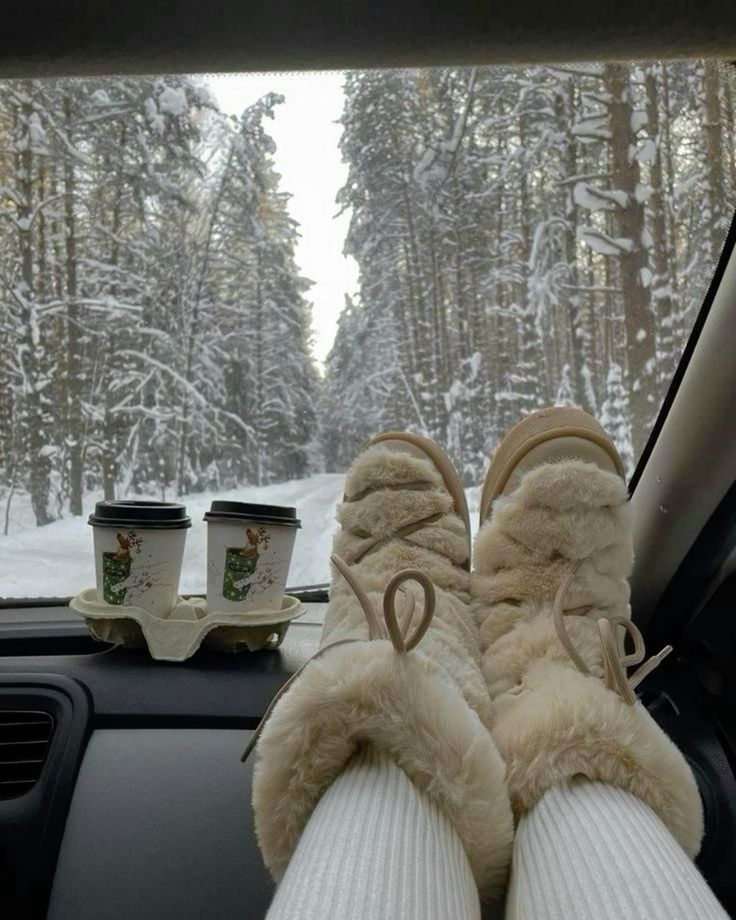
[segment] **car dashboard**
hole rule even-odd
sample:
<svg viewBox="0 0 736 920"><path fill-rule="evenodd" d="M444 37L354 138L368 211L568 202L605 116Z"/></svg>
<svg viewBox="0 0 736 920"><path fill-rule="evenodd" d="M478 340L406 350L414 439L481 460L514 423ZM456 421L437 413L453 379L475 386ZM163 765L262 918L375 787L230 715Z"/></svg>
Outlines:
<svg viewBox="0 0 736 920"><path fill-rule="evenodd" d="M183 665L152 661L145 651L129 651L93 641L82 623L60 607L0 611L0 916L22 920L40 917L81 920L111 918L221 918L265 916L274 888L257 847L250 804L253 758L241 764L241 755L275 691L318 647L324 605L308 603L306 616L292 625L280 650L226 656L203 649ZM33 724L44 713L44 726Z"/></svg>

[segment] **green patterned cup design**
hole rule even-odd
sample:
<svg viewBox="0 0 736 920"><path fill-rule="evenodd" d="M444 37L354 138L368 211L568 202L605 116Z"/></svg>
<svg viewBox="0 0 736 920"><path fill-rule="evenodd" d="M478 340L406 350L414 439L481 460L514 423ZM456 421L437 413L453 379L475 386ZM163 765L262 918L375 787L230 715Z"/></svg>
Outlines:
<svg viewBox="0 0 736 920"><path fill-rule="evenodd" d="M281 609L297 529L301 526L296 517L295 509L235 502L215 501L205 516L208 528L208 565L207 602L209 611L226 613Z"/></svg>
<svg viewBox="0 0 736 920"><path fill-rule="evenodd" d="M255 575L259 556L256 550L244 555L241 547L231 547L226 550L222 593L224 598L234 602L241 602L246 600L251 587L249 576Z"/></svg>
<svg viewBox="0 0 736 920"><path fill-rule="evenodd" d="M124 603L127 587L121 586L130 576L132 562L129 557L125 562L117 558L117 551L102 552L103 565L103 598L106 603L114 605L120 605Z"/></svg>

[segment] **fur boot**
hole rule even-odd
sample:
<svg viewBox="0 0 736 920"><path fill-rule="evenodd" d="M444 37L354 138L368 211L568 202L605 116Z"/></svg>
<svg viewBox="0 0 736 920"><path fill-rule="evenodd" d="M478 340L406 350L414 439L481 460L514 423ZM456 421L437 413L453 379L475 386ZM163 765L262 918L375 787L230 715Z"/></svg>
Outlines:
<svg viewBox="0 0 736 920"><path fill-rule="evenodd" d="M369 744L393 758L415 784L433 797L458 829L482 896L500 892L510 861L513 821L505 785L504 766L489 733L490 700L481 671L478 633L469 609L469 529L463 492L447 459L434 444L410 435L394 435L374 442L358 456L348 475L344 499L339 508L331 596L319 653L293 681L267 718L259 741L253 788L256 828L266 864L280 878L318 799L361 745ZM393 604L405 609L396 615Z"/></svg>
<svg viewBox="0 0 736 920"><path fill-rule="evenodd" d="M474 613L480 628L484 671L492 700L492 734L506 763L512 806L517 817L532 808L548 789L577 775L623 787L647 803L657 813L690 856L698 852L703 830L701 801L693 775L682 755L632 694L637 677L627 678L626 664L640 664L644 654L640 635L630 620L628 579L634 557L625 484L602 454L599 463L570 459L549 462L555 449L546 443L547 462L529 466L522 478L497 497L476 541L472 589ZM623 657L621 627L635 640L639 654ZM639 669L638 680L657 663L657 659ZM588 460L596 453L589 443L581 454Z"/></svg>

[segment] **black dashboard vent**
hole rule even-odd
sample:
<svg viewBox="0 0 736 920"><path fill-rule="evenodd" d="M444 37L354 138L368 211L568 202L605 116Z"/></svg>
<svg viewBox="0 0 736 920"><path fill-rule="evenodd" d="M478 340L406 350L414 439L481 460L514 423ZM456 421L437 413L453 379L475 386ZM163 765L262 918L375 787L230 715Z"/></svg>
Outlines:
<svg viewBox="0 0 736 920"><path fill-rule="evenodd" d="M33 710L0 710L0 800L15 798L29 791L39 779L47 756L54 727L54 720L48 712Z"/></svg>

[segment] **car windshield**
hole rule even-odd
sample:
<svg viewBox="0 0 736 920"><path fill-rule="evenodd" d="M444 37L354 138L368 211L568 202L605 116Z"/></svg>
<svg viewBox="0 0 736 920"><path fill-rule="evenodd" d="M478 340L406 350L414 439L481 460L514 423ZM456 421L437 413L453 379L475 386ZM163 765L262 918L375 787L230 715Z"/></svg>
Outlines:
<svg viewBox="0 0 736 920"><path fill-rule="evenodd" d="M335 509L346 469L365 438L378 430L407 428L435 438L450 452L476 508L479 481L495 444L521 415L548 404L577 405L597 415L614 439L630 474L642 452L720 257L735 205L734 70L718 63L693 61L319 73L18 80L0 82L0 596L64 597L95 584L89 513L100 498L181 499L192 517L181 588L200 593L205 585L205 524L201 521L213 498L296 506L302 521L289 580L292 586L326 582Z"/></svg>

